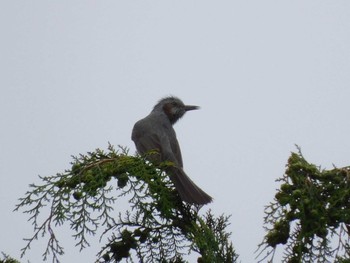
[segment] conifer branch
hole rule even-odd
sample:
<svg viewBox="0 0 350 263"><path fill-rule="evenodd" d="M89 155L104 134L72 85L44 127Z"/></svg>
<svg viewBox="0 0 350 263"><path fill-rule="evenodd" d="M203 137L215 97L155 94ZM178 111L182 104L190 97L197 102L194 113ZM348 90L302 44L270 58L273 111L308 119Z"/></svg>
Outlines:
<svg viewBox="0 0 350 263"><path fill-rule="evenodd" d="M97 254L97 262L119 262L123 260L130 262L185 262L183 257L192 251L199 253L201 262L235 262L237 256L229 239L230 233L224 232L228 224L229 217L222 216L215 218L209 209L204 217L198 215L198 211L193 207L181 201L168 176L164 171L172 163L163 163L157 166L147 161L145 157L128 155L128 149L121 147L117 150L110 144L107 151L97 149L84 155L74 156L70 169L56 175L47 177L40 177L42 184L38 185L34 184L30 185L30 189L17 205L15 210L22 210L30 215L29 220L33 225L34 233L30 238L24 239L27 243L22 252L22 256L30 249L33 241L39 238L47 238L48 242L43 255L44 260L51 256L53 262L59 262L59 258L64 252L56 234L58 228L65 224L69 224L77 246L82 250L90 246L90 238L100 231L100 242L105 236L108 240ZM128 199L129 208L122 212L118 206L118 201L124 198ZM119 211L119 215L112 214L115 210Z"/></svg>

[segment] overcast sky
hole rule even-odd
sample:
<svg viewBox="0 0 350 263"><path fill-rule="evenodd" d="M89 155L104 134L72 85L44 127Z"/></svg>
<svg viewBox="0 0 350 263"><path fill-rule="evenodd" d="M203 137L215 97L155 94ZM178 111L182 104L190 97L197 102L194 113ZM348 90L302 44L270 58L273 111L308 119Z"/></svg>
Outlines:
<svg viewBox="0 0 350 263"><path fill-rule="evenodd" d="M350 165L350 145L349 103L350 93L350 1L342 1L260 1L191 1L147 1L24 1L2 0L0 4L0 106L1 118L0 141L0 203L1 207L0 250L19 258L20 250L25 244L22 238L32 235L32 228L24 214L12 212L18 198L23 196L30 183L39 182L38 175L52 175L69 168L70 156L100 148L105 149L108 142L129 147L133 154L136 150L130 138L133 123L147 115L160 98L171 94L180 97L185 103L200 105L202 110L188 113L175 127L183 154L185 170L191 178L216 200L204 209L211 208L216 215L231 214L232 241L243 262L254 262L254 252L263 237L263 209L273 198L278 185L274 180L283 175L286 163L291 151L296 151L294 144L299 144L307 160L325 168ZM92 247L79 253L67 227L62 229L62 243L67 251L61 262L93 262L95 255L103 244L93 243ZM45 243L40 241L33 243L32 248L22 261L40 262Z"/></svg>

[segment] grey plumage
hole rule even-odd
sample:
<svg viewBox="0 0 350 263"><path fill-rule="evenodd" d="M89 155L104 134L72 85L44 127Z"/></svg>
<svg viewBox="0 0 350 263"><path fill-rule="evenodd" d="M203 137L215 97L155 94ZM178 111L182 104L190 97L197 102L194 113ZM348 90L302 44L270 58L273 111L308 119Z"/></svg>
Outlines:
<svg viewBox="0 0 350 263"><path fill-rule="evenodd" d="M175 165L167 170L182 200L189 203L201 205L206 204L212 201L212 198L196 185L186 174L183 169L183 164L180 147L176 137L175 131L173 128L173 124L177 122L187 111L198 109L198 106L185 105L181 100L175 97L167 97L160 100L154 107L150 114L137 122L134 126L132 133L132 139L134 142L139 153L144 154L152 150L157 150L160 155L152 155L152 161L160 162L165 161L171 161Z"/></svg>

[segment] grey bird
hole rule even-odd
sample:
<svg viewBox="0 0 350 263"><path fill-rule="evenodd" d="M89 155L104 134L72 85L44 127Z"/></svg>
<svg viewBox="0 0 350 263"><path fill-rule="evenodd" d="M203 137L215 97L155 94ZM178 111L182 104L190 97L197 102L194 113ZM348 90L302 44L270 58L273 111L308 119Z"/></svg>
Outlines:
<svg viewBox="0 0 350 263"><path fill-rule="evenodd" d="M178 98L172 96L161 99L154 107L149 115L135 123L132 133L132 139L134 142L137 150L141 155L155 149L159 154L150 156L152 156L150 161L157 162L161 162L168 161L173 162L174 166L166 170L182 200L190 204L203 205L211 202L212 198L194 183L186 174L183 169L183 162L180 148L173 125L188 111L200 109L198 106L186 105Z"/></svg>

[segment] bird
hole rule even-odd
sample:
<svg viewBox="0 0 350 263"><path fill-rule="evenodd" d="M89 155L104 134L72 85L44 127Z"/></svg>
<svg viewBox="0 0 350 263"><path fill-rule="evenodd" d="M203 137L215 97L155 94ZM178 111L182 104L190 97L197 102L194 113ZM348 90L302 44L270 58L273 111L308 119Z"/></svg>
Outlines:
<svg viewBox="0 0 350 263"><path fill-rule="evenodd" d="M160 99L154 107L152 111L144 118L136 122L133 128L131 137L135 144L137 152L142 155L144 155L153 150L157 151L158 154L147 155L150 162L159 162L157 163L168 161L174 164L166 170L166 171L174 185L182 201L190 204L199 205L204 205L213 201L212 197L205 192L188 177L183 168L183 162L180 148L173 125L181 118L183 117L186 112L199 109L199 106L190 105L186 105L178 98L174 96L171 96Z"/></svg>

